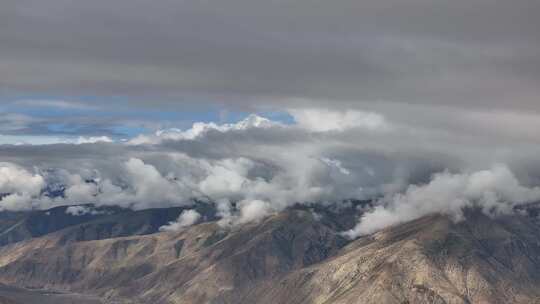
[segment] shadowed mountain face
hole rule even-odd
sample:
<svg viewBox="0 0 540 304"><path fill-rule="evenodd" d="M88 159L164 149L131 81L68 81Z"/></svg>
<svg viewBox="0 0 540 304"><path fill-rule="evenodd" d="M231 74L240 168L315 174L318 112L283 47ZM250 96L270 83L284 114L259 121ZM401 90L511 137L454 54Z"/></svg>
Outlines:
<svg viewBox="0 0 540 304"><path fill-rule="evenodd" d="M0 282L13 286L66 291L99 296L104 302L133 303L283 303L291 304L331 303L540 303L540 227L534 216L508 216L492 219L478 212L468 211L465 221L455 223L443 216L434 215L396 226L353 241L345 240L338 232L354 223L354 210L317 210L317 215L304 208L294 208L272 216L261 222L223 229L214 221L213 210L208 208L198 212L207 215L204 222L177 232L159 232L153 220L157 211L162 218L169 211L173 220L181 211L176 209L164 209L144 212L122 211L87 219L80 223L0 247ZM6 221L18 222L9 217Z"/></svg>
<svg viewBox="0 0 540 304"><path fill-rule="evenodd" d="M96 297L68 293L54 292L50 292L43 290L30 290L0 285L0 304L26 304L30 303L49 304L102 304L105 303Z"/></svg>
<svg viewBox="0 0 540 304"><path fill-rule="evenodd" d="M185 208L150 209L137 211L115 207L94 207L90 205L78 206L88 208L85 212L78 213L69 211L67 206L56 207L52 209L27 212L0 212L0 246L18 242L24 240L42 236L61 230L66 229L63 233L64 240L93 240L124 236L149 234L158 232L160 227L176 219ZM196 210L204 214L207 220L215 219L215 213L212 206L204 203L198 203Z"/></svg>

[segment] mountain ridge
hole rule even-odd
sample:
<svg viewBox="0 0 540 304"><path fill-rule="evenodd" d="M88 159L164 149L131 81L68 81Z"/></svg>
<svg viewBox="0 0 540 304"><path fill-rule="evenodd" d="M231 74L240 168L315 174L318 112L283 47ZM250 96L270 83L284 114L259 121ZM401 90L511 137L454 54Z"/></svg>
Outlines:
<svg viewBox="0 0 540 304"><path fill-rule="evenodd" d="M334 303L340 304L359 303L535 303L540 297L540 232L537 216L527 215L507 215L492 219L477 210L465 211L465 220L457 223L443 215L432 215L384 229L374 234L353 240L342 237L339 213L325 212L302 208L293 208L269 217L259 222L225 228L212 219L178 231L106 237L78 237L81 225L93 226L92 221L72 226L41 236L0 247L0 282L8 285L66 291L99 296L104 302L115 301L122 303L285 303L289 304Z"/></svg>

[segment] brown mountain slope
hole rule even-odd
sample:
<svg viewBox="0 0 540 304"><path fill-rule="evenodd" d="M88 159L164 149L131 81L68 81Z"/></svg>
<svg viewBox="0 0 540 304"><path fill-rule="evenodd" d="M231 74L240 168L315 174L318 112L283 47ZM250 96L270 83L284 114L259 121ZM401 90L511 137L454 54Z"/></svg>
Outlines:
<svg viewBox="0 0 540 304"><path fill-rule="evenodd" d="M137 210L124 209L112 206L107 206L79 205L78 207L88 208L91 212L76 214L66 212L69 206L61 206L46 210L37 210L21 212L0 211L0 246L6 245L29 239L46 235L61 230L66 242L72 241L95 240L118 237L149 234L158 232L160 227L176 219L185 208L178 207ZM205 220L215 219L213 206L199 201L195 207L196 211L204 215Z"/></svg>
<svg viewBox="0 0 540 304"><path fill-rule="evenodd" d="M0 283L0 304L73 304L102 304L104 303L97 298L76 294L52 292L53 293L42 290L30 290L2 285Z"/></svg>
<svg viewBox="0 0 540 304"><path fill-rule="evenodd" d="M345 244L345 240L332 230L314 220L309 212L295 211L277 215L262 223L249 225L228 231L221 230L215 223L201 224L179 233L167 233L92 241L65 243L64 231L0 248L0 280L11 285L68 290L96 293L109 297L114 296L129 298L136 296L145 302L164 303L180 298L189 299L188 303L208 303L211 299L232 294L243 295L235 290L239 288L247 290L255 282L277 278L289 272L323 260L334 253Z"/></svg>
<svg viewBox="0 0 540 304"><path fill-rule="evenodd" d="M67 241L63 231L0 248L0 281L11 285L67 290L101 295L105 298L123 299L122 303L163 303L299 303L493 303L540 303L540 229L532 217L520 216L504 217L494 220L472 211L466 221L455 224L443 216L431 216L384 230L372 236L361 238L343 247L346 243L335 230L314 218L310 212L290 210L259 223L222 231L215 223L200 224L177 233L165 233L91 241Z"/></svg>
<svg viewBox="0 0 540 304"><path fill-rule="evenodd" d="M431 216L382 231L371 237L358 240L349 245L340 255L322 264L304 269L289 275L274 285L282 287L270 293L260 293L263 303L348 303L540 303L540 229L532 220L522 216L508 217L493 220L479 214L471 214L467 221L455 224L443 216Z"/></svg>

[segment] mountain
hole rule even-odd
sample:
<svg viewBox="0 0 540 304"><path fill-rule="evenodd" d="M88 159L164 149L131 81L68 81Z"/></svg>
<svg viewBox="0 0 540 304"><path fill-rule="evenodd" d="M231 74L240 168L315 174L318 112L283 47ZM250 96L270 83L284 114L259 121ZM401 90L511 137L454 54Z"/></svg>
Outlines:
<svg viewBox="0 0 540 304"><path fill-rule="evenodd" d="M104 303L100 299L95 297L77 294L57 292L51 292L43 290L31 290L20 288L12 287L4 285L0 285L0 304L26 304L30 303L49 304L100 304Z"/></svg>
<svg viewBox="0 0 540 304"><path fill-rule="evenodd" d="M522 216L506 217L494 220L478 213L469 214L466 221L455 224L444 216L434 215L393 227L351 243L335 257L319 265L295 272L280 280L275 286L283 286L264 299L262 303L270 303L272 298L278 303L358 303L358 299L365 303L540 303L540 230L536 221ZM294 293L289 292L295 286Z"/></svg>
<svg viewBox="0 0 540 304"><path fill-rule="evenodd" d="M68 228L64 233L65 239L71 238L77 240L103 239L107 238L134 235L142 235L158 232L160 227L176 219L181 212L186 209L181 207L141 210L135 211L112 206L105 206L97 207L90 205L82 205L78 206L61 206L46 210L38 210L27 212L12 212L8 211L0 212L0 246L9 244L41 236ZM195 209L205 214L208 219L215 219L215 212L212 205L198 202ZM81 208L70 213L70 208Z"/></svg>
<svg viewBox="0 0 540 304"><path fill-rule="evenodd" d="M106 215L123 211L118 208L96 208L94 214L90 213L77 215L72 215L67 212L68 206L62 206L43 211L41 210L26 212L12 212L8 211L0 212L0 245L5 245L40 236L71 226L87 222Z"/></svg>
<svg viewBox="0 0 540 304"><path fill-rule="evenodd" d="M336 210L320 207L316 210L298 206L269 217L260 222L227 228L220 227L215 220L214 211L208 207L198 211L206 217L203 222L176 232L160 232L150 224L157 211L162 218L169 211L174 219L181 211L173 208L149 211L120 211L114 214L107 214L51 232L0 247L0 282L7 285L44 290L52 290L97 296L104 303L238 303L284 304L333 303L339 304L360 303L540 303L540 227L536 213L489 218L476 210L467 210L464 221L456 223L443 215L433 215L391 227L371 235L351 241L342 237L340 231L354 224L355 205L348 208ZM112 223L122 223L108 230L101 227L111 227Z"/></svg>

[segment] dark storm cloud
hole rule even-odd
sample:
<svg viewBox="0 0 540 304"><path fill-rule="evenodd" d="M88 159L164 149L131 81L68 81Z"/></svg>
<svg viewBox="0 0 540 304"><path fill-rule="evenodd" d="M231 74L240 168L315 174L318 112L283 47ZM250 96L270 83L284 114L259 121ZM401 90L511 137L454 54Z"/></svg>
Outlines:
<svg viewBox="0 0 540 304"><path fill-rule="evenodd" d="M5 92L24 91L100 95L161 96L157 100L171 99L170 103L182 103L181 96L206 95L230 105L273 106L282 107L291 104L290 97L309 98L307 103L295 98L294 104L300 106L328 106L328 100L344 108L354 106L360 101L369 102L380 100L396 102L441 104L480 108L491 107L538 110L540 46L539 23L540 2L533 0L502 1L482 0L430 1L426 0L332 1L261 1L233 0L211 1L126 1L7 0L0 3L0 86ZM257 97L270 97L270 104L257 103ZM157 101L140 101L139 105L155 105Z"/></svg>

